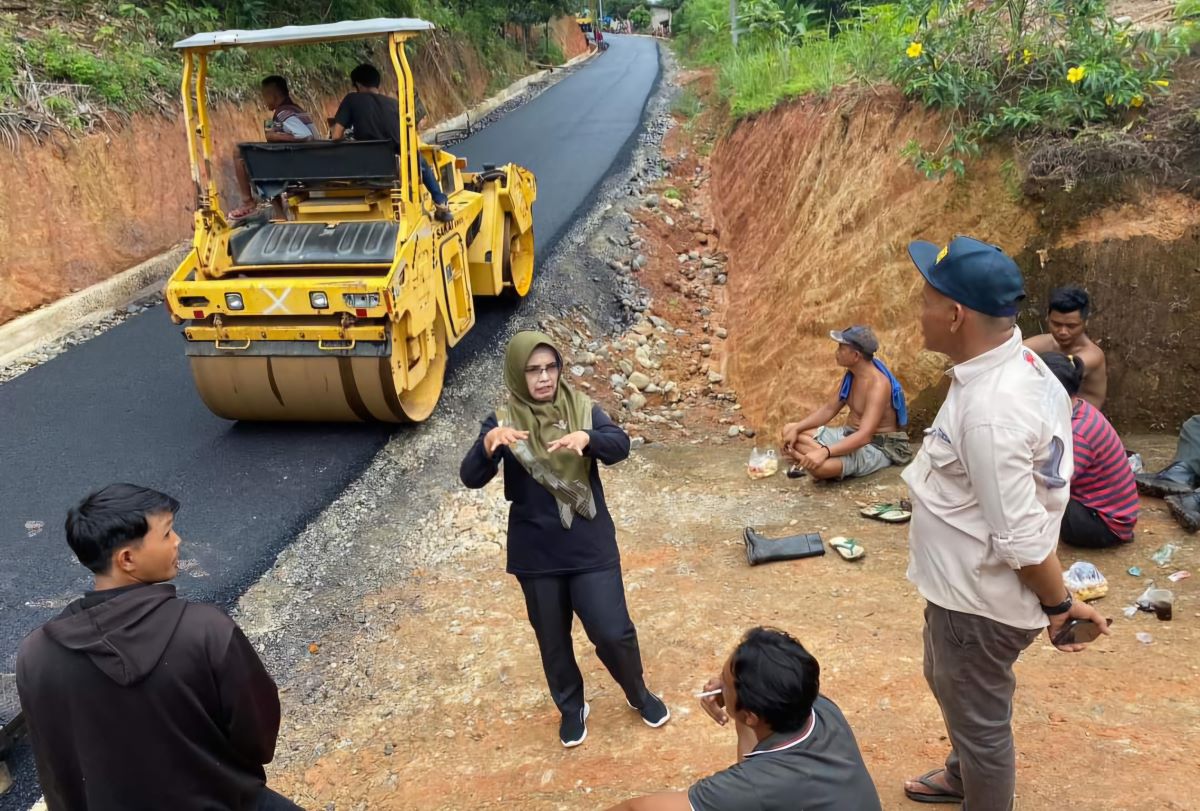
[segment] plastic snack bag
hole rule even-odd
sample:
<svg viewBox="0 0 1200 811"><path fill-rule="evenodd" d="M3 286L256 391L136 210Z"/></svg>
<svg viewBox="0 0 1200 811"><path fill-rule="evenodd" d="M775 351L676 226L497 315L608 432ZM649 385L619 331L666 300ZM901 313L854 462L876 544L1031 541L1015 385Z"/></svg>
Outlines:
<svg viewBox="0 0 1200 811"><path fill-rule="evenodd" d="M754 448L751 452L747 466L747 475L752 479L761 479L774 475L778 469L778 458L774 449L768 449L764 451Z"/></svg>
<svg viewBox="0 0 1200 811"><path fill-rule="evenodd" d="M1108 590L1108 583L1106 579L1094 565L1085 561L1077 561L1063 575L1064 583L1075 598L1086 602L1104 597Z"/></svg>

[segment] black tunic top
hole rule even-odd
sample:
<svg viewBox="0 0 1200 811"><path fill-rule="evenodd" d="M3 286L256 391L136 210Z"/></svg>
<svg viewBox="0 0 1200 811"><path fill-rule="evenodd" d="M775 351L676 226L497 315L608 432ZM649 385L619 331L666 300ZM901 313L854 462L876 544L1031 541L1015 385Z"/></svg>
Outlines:
<svg viewBox="0 0 1200 811"><path fill-rule="evenodd" d="M460 477L464 485L474 489L483 487L494 477L503 461L505 497L511 502L508 526L508 572L518 576L558 576L596 571L619 565L620 561L613 522L606 505L597 464L591 466L590 483L597 511L592 521L576 514L570 530L562 528L556 500L551 493L535 481L507 447L501 446L489 460L484 449L484 436L499 424L492 413L483 423L480 434L461 464ZM593 406L593 428L587 432L590 439L584 454L608 466L626 459L630 450L630 437L598 406Z"/></svg>

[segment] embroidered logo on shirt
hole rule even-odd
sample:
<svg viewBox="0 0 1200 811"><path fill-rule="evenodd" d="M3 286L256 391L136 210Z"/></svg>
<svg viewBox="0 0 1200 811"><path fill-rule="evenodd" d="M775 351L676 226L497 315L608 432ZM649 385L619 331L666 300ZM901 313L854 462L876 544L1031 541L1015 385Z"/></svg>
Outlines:
<svg viewBox="0 0 1200 811"><path fill-rule="evenodd" d="M559 422L555 423L553 427L560 430L565 432L568 430L568 426L565 420L560 420Z"/></svg>
<svg viewBox="0 0 1200 811"><path fill-rule="evenodd" d="M1044 372L1041 366L1037 362L1036 356L1028 349L1023 349L1023 359L1037 372L1039 376L1044 377Z"/></svg>

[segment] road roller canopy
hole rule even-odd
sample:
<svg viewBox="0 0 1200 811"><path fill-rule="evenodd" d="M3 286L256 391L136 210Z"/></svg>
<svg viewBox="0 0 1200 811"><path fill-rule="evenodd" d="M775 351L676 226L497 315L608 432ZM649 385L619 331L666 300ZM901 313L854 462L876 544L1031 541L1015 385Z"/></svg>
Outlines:
<svg viewBox="0 0 1200 811"><path fill-rule="evenodd" d="M415 18L376 18L368 20L355 20L316 25L295 25L268 29L246 30L231 30L197 34L174 43L174 49L212 51L238 47L263 47L371 38L394 33L415 33L432 30L436 27L428 21Z"/></svg>

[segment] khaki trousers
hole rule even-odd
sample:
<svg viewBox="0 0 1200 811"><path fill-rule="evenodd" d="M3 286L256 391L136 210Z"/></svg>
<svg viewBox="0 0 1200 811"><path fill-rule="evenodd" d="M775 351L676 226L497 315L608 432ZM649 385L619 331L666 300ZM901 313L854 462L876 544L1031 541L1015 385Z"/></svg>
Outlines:
<svg viewBox="0 0 1200 811"><path fill-rule="evenodd" d="M1019 654L1042 633L1041 629L1018 629L981 616L952 611L927 602L924 632L924 675L940 707L952 746L945 765L948 786L964 795L963 811L1011 811L1015 790L1015 753L1011 723L1012 700L1016 685L1013 666Z"/></svg>

